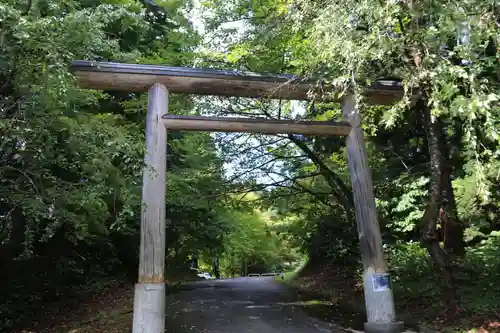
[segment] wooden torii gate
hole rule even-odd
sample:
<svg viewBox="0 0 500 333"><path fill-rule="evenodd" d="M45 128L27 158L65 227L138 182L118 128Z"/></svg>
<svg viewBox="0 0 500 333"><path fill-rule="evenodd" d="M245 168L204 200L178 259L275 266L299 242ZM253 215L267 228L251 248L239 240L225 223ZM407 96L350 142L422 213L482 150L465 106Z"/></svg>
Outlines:
<svg viewBox="0 0 500 333"><path fill-rule="evenodd" d="M259 119L168 115L168 93L173 93L268 98L292 100L307 100L309 91L315 87L315 82L307 82L296 76L260 74L227 70L203 69L103 62L75 61L71 67L80 85L85 88L113 91L148 92L149 96L147 109L145 167L143 172L139 275L135 289L133 323L133 333L163 333L165 329L165 211L167 130L238 132L276 134L333 135L346 137L349 170L351 176L356 218L364 271L364 290L367 319L364 330L368 333L394 333L403 331L403 323L396 321L393 297L387 265L383 253L382 243L374 196L371 172L368 163L359 109L353 95L346 95L342 101L343 120L339 122L274 120ZM388 104L399 100L402 95L401 85L392 81L380 81L363 91L367 99L372 104Z"/></svg>

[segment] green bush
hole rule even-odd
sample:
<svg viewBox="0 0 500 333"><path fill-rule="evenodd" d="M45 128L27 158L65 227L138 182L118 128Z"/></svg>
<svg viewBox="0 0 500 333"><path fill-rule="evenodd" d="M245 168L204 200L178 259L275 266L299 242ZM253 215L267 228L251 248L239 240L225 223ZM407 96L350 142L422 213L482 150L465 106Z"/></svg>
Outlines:
<svg viewBox="0 0 500 333"><path fill-rule="evenodd" d="M461 310L467 313L477 315L485 315L492 314L500 310L500 287L498 283L500 279L500 232L496 231L492 233L481 243L467 249L466 257L456 263L455 270L457 294ZM388 259L394 283L393 287L395 294L404 307L405 302L417 301L423 304L428 299L430 308L439 306L439 299L442 294L439 283L442 279L437 270L433 267L426 250L420 247L419 243L404 243L387 248Z"/></svg>
<svg viewBox="0 0 500 333"><path fill-rule="evenodd" d="M500 311L500 286L498 282L500 281L500 231L493 231L479 244L474 247L468 248L467 254L462 264L463 269L458 272L457 277L460 283L459 287L460 291L461 305L464 310L479 314L487 314Z"/></svg>
<svg viewBox="0 0 500 333"><path fill-rule="evenodd" d="M431 264L427 251L423 248L421 248L419 243L413 242L408 243L398 244L391 247L387 248L389 266L392 274L394 291L397 296L404 298L418 298L433 297L437 296L440 292L439 286L436 282L436 273Z"/></svg>

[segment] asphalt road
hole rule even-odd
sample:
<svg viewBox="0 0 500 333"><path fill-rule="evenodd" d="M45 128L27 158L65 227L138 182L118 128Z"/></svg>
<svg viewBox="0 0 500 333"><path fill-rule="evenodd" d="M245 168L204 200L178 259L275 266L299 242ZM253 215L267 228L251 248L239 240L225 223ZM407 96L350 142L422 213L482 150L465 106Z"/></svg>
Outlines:
<svg viewBox="0 0 500 333"><path fill-rule="evenodd" d="M170 333L204 332L209 333L275 333L279 332L296 333L341 332L340 328L332 324L325 323L310 317L297 306L298 296L291 291L284 285L276 281L274 277L249 277L223 280L201 281L182 286L180 290L169 294L167 298L167 304L166 331Z"/></svg>

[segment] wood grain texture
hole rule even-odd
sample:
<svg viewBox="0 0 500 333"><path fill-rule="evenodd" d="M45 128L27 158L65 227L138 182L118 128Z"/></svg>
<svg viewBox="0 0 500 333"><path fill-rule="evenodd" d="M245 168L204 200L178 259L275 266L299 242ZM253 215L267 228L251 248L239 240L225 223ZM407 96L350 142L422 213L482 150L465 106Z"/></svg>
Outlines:
<svg viewBox="0 0 500 333"><path fill-rule="evenodd" d="M165 283L159 283L149 284L143 283L139 283L135 285L134 299L133 318L132 333L165 333L165 316L166 294Z"/></svg>
<svg viewBox="0 0 500 333"><path fill-rule="evenodd" d="M363 130L361 126L361 118L357 104L353 95L347 95L343 101L342 106L343 117L345 121L351 125L352 129L346 139L348 159L348 166L351 177L356 218L362 256L365 273L383 273L387 271L387 267L383 252L380 228L376 210L371 171L369 165L365 145Z"/></svg>
<svg viewBox="0 0 500 333"><path fill-rule="evenodd" d="M315 136L324 135L346 136L350 132L351 128L349 124L337 122L317 121L303 121L281 120L258 119L227 117L182 116L172 115L163 115L163 121L167 129L175 130L194 131L227 132L242 132L253 133L276 134L286 134L291 133Z"/></svg>
<svg viewBox="0 0 500 333"><path fill-rule="evenodd" d="M147 91L155 83L160 83L166 86L171 93L210 95L231 96L296 100L306 100L315 94L316 100L328 95L321 93L326 87L318 87L315 80L307 80L298 76L282 74L264 74L245 72L233 70L223 70L177 67L117 63L107 62L74 61L71 68L80 86L84 88L94 89L139 92ZM365 89L365 94L369 103L376 104L391 104L401 99L403 92L401 83L397 81L380 80ZM331 95L329 94L327 99L331 99Z"/></svg>
<svg viewBox="0 0 500 333"><path fill-rule="evenodd" d="M161 116L168 110L168 91L162 84L154 84L149 90L148 105L146 123L146 143L145 164L143 174L141 219L141 233L139 267L139 283L164 283L165 256L165 208L166 174L166 129L161 120Z"/></svg>

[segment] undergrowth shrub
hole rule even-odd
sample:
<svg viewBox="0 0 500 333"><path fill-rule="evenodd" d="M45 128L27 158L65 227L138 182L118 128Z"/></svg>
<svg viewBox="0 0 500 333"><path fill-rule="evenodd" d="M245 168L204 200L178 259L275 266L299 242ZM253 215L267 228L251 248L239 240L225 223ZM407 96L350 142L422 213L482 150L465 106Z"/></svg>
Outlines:
<svg viewBox="0 0 500 333"><path fill-rule="evenodd" d="M393 281L394 294L404 299L423 298L430 298L438 296L440 292L439 286L436 282L437 277L436 272L433 268L427 250L420 247L419 243L413 242L409 243L397 244L387 249L389 265Z"/></svg>
<svg viewBox="0 0 500 333"><path fill-rule="evenodd" d="M500 231L493 231L479 244L467 249L467 254L461 266L465 269L459 270L457 276L459 286L461 305L464 310L478 314L498 313L500 309Z"/></svg>
<svg viewBox="0 0 500 333"><path fill-rule="evenodd" d="M500 231L494 231L478 244L473 247L469 247L464 258L457 262L455 271L457 286L456 286L460 304L460 310L473 315L490 315L500 312L500 269ZM389 264L394 282L393 286L395 295L403 304L407 302L419 302L426 305L429 310L439 307L439 299L442 294L440 286L441 277L438 270L434 268L426 250L417 243L413 242L394 245L386 249Z"/></svg>

